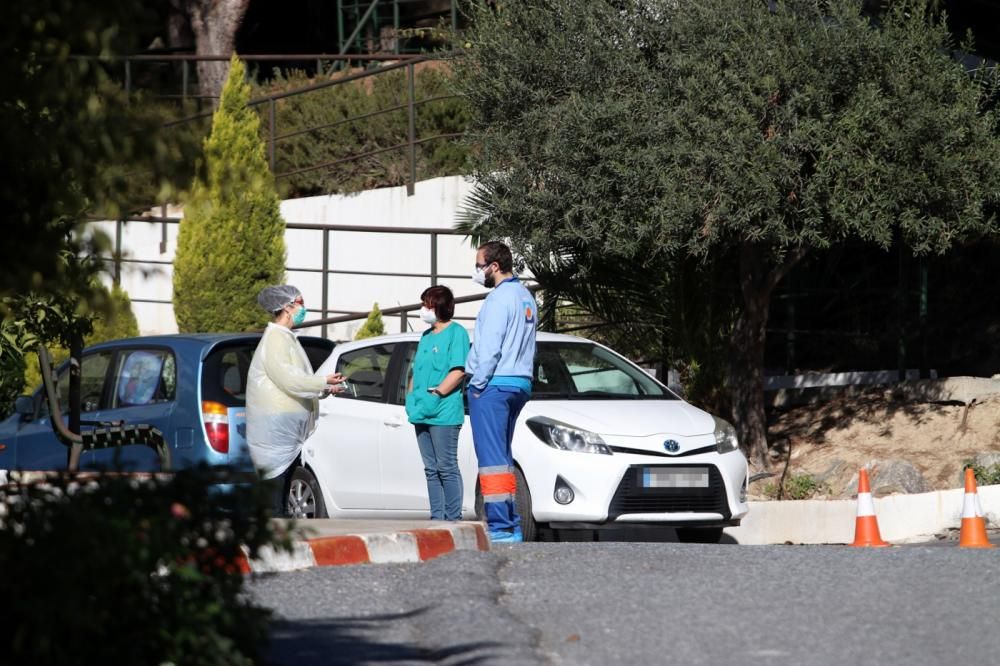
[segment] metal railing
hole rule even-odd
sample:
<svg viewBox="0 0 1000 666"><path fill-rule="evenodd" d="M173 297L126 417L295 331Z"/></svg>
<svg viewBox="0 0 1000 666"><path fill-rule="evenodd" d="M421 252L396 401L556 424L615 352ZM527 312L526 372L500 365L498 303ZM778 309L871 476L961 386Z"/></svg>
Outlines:
<svg viewBox="0 0 1000 666"><path fill-rule="evenodd" d="M287 272L320 274L322 282L320 308L308 308L309 312L318 314L320 318L305 322L303 328L320 326L322 336L327 338L330 325L349 322L366 318L370 312L350 311L334 309L330 297L330 276L340 275L387 277L427 278L433 286L443 279L468 279L468 275L458 275L439 272L438 239L442 236L462 236L467 235L456 230L425 227L400 228L395 227L309 223L286 223L286 229L297 230L318 231L322 233L322 262L320 267L309 267L285 266ZM429 239L430 269L428 273L388 271L338 269L331 265L330 249L332 233L372 233L402 235L426 235ZM104 259L112 265L112 277L117 284L121 282L123 265L138 265L171 266L173 261L128 258L124 256L123 241L123 227L128 222L161 223L164 228L163 237L166 237L166 225L179 224L182 218L165 216L136 216L116 220L112 255ZM421 308L420 302L381 310L384 317L399 316L400 332L408 331L409 316ZM131 298L132 302L170 305L171 300L141 298ZM472 302L486 298L485 294L455 298L456 304ZM456 320L471 320L471 317L455 317Z"/></svg>
<svg viewBox="0 0 1000 666"><path fill-rule="evenodd" d="M68 56L72 60L83 60L122 64L122 86L127 94L135 93L135 70L138 65L166 65L177 64L180 68L180 83L176 93L153 93L150 97L164 99L217 99L218 95L201 95L192 91L194 81L191 75L191 65L200 62L229 62L232 56L222 55L183 53L143 53L138 54L99 56L79 55ZM318 77L327 73L325 64L332 65L331 71L350 69L352 65L368 66L374 63L405 61L413 59L427 59L425 54L380 54L308 53L296 54L283 53L279 54L239 54L240 61L252 62L315 63Z"/></svg>
<svg viewBox="0 0 1000 666"><path fill-rule="evenodd" d="M381 36L381 27L392 26L392 51L397 54L402 52L400 43L405 31L401 31L402 24L401 8L408 5L426 4L426 0L337 0L337 10L338 24L337 28L340 53L345 54L352 50L358 53L366 52L361 33L368 27L371 36ZM453 34L458 26L458 13L457 0L450 0L447 13L450 19L450 27ZM387 19L380 14L379 8L388 8L391 13L391 18ZM348 18L354 18L354 27L348 35ZM443 12L435 12L439 16L443 16Z"/></svg>
<svg viewBox="0 0 1000 666"><path fill-rule="evenodd" d="M441 58L422 55L370 55L358 56L335 54L257 54L239 56L244 61L266 60L299 61L315 59L319 64L326 60L349 64L359 60L381 63L376 67L305 86L257 97L247 102L250 107L259 108L265 129L268 161L269 167L277 180L288 179L304 173L332 168L390 152L404 151L407 165L406 187L408 195L413 195L417 178L417 147L430 142L452 140L464 136L464 132L443 132L430 136L418 137L416 131L417 110L425 105L461 97L455 94L436 95L422 99L416 99L416 64L441 60ZM352 83L402 69L405 70L405 98L404 102L370 112L320 123L316 125L283 133L279 133L277 107L278 101ZM405 141L319 163L277 172L279 142L405 110L406 114ZM121 56L116 59L125 62L125 91L131 91L131 64L135 62L179 61L184 67L182 99L188 99L188 63L206 61L229 61L229 56L217 55L168 54ZM214 111L203 111L164 123L163 128L173 128L211 118Z"/></svg>

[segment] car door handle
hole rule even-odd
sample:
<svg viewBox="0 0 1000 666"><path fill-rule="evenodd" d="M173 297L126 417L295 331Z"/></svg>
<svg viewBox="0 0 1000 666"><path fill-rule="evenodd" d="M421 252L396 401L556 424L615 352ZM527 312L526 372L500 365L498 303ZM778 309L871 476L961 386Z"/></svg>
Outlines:
<svg viewBox="0 0 1000 666"><path fill-rule="evenodd" d="M382 422L387 426L393 428L397 428L403 425L402 421L398 419L390 419Z"/></svg>

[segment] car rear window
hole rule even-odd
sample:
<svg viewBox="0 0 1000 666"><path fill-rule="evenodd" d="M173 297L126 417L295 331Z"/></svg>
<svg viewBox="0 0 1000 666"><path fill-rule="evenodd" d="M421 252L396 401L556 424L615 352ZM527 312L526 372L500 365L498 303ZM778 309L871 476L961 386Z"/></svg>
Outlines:
<svg viewBox="0 0 1000 666"><path fill-rule="evenodd" d="M257 340L250 340L218 345L214 347L203 363L202 372L202 400L218 402L230 407L245 406L248 370L257 344ZM325 339L304 337L299 339L307 354L314 371L326 360L333 348L333 343Z"/></svg>

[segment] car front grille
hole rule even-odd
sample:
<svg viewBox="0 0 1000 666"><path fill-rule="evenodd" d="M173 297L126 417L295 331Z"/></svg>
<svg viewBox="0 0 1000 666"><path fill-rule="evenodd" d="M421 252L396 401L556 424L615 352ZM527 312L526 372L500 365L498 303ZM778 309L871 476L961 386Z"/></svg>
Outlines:
<svg viewBox="0 0 1000 666"><path fill-rule="evenodd" d="M643 488L641 484L642 470L646 468L668 468L672 466L656 466L632 465L626 472L610 504L608 518L612 520L623 514L658 513L676 513L689 512L721 514L726 521L731 518L724 482L718 469L713 465L696 466L708 470L709 476L708 488Z"/></svg>

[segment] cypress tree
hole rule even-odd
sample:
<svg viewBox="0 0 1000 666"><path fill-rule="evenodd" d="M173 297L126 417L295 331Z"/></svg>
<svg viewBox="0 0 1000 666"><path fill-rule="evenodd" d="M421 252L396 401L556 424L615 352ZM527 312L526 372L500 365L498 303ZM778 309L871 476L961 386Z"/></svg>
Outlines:
<svg viewBox="0 0 1000 666"><path fill-rule="evenodd" d="M237 331L263 327L269 318L256 304L256 296L261 288L284 281L285 246L284 241L285 224L280 214L279 200L265 156L265 147L260 136L260 120L255 111L247 106L251 89L245 80L245 65L234 54L210 134L204 142L204 175L195 178L180 229L173 277L175 314L180 332Z"/></svg>
<svg viewBox="0 0 1000 666"><path fill-rule="evenodd" d="M382 315L377 303L375 303L372 310L364 323L357 332L354 339L360 340L379 336L385 334L385 329Z"/></svg>

